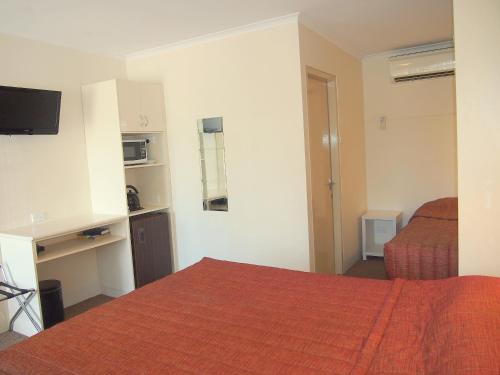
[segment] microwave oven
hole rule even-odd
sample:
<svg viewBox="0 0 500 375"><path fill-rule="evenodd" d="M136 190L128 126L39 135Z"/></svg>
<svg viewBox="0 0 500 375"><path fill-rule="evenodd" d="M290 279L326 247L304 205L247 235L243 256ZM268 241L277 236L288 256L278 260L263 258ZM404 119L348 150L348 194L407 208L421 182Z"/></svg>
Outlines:
<svg viewBox="0 0 500 375"><path fill-rule="evenodd" d="M122 141L124 161L124 165L131 165L147 163L148 162L147 147L148 140L144 139L123 139Z"/></svg>

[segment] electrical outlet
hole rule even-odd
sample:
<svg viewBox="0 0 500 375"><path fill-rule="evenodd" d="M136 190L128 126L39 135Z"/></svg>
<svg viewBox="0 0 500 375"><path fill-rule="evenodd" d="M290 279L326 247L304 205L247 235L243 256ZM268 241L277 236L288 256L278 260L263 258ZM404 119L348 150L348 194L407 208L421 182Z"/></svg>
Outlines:
<svg viewBox="0 0 500 375"><path fill-rule="evenodd" d="M34 213L31 213L31 221L33 224L37 224L46 221L46 213L44 212L38 212Z"/></svg>

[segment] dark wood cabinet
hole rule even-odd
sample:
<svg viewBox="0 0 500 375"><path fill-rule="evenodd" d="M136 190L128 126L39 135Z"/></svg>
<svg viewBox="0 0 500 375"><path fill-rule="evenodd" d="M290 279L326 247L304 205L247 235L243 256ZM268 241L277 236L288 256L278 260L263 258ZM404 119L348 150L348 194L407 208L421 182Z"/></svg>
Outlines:
<svg viewBox="0 0 500 375"><path fill-rule="evenodd" d="M153 214L148 214L132 217L130 220L130 228L131 232L135 282L136 289L137 288L159 279L171 273L172 271L171 252L168 216L166 213L157 213Z"/></svg>

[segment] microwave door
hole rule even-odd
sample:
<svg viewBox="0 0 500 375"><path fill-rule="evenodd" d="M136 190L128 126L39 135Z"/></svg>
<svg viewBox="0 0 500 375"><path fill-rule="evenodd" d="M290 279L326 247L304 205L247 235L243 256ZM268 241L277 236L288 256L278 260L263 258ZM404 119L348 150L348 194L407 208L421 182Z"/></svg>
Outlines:
<svg viewBox="0 0 500 375"><path fill-rule="evenodd" d="M144 161L141 156L141 143L139 142L123 142L123 146L124 162L125 165L130 165L143 163Z"/></svg>
<svg viewBox="0 0 500 375"><path fill-rule="evenodd" d="M123 151L125 164L129 164L137 159L138 150L137 143L128 142L124 142L123 145Z"/></svg>

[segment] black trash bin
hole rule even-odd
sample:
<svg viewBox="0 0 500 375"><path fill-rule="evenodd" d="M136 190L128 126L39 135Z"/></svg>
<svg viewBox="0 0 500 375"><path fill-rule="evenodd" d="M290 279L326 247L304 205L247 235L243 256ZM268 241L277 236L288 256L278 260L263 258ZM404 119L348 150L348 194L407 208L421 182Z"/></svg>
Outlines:
<svg viewBox="0 0 500 375"><path fill-rule="evenodd" d="M39 282L39 289L43 319L44 328L46 329L51 327L60 322L64 321L64 312L61 282L58 280L43 280Z"/></svg>

